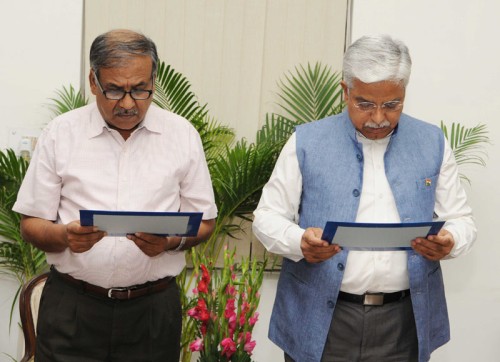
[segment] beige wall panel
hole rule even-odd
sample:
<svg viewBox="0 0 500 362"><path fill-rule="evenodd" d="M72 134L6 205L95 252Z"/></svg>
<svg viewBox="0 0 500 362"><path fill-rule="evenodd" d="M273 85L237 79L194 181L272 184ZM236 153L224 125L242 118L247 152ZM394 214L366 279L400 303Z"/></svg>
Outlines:
<svg viewBox="0 0 500 362"><path fill-rule="evenodd" d="M316 1L300 0L274 0L268 2L268 8L264 54L264 62L262 82L260 122L264 120L265 113L280 110L274 103L277 99L275 95L278 89L276 84L278 80L283 78L284 72L293 71L297 65L313 64L318 61L330 65L335 69L340 70L342 60L345 38L345 32L347 1L343 0Z"/></svg>
<svg viewBox="0 0 500 362"><path fill-rule="evenodd" d="M277 110L275 93L277 89L276 83L283 74L298 65L320 61L339 70L344 46L347 0L184 0L85 0L85 72L88 73L88 53L91 42L98 34L114 28L129 28L143 32L156 42L161 59L187 76L201 103L208 103L211 115L222 123L235 129L239 138L244 137L253 142L256 132L264 121L266 113Z"/></svg>
<svg viewBox="0 0 500 362"><path fill-rule="evenodd" d="M228 115L228 118L223 120L232 126L240 137L253 138L256 130L259 114L261 83L261 74L263 55L263 46L265 10L265 3L261 1L250 2L246 1L229 2L226 8L226 17L224 33L224 44L222 64L221 88L217 92L219 96L219 109L222 114Z"/></svg>
<svg viewBox="0 0 500 362"><path fill-rule="evenodd" d="M159 39L156 42L160 58L168 64L170 64L179 71L185 72L182 68L185 45L185 6L177 0L168 0L163 12L157 12L153 10L150 12L158 16L151 16L151 18L155 18L156 24L164 23L156 29L151 29L151 32L145 33L152 37L158 35Z"/></svg>

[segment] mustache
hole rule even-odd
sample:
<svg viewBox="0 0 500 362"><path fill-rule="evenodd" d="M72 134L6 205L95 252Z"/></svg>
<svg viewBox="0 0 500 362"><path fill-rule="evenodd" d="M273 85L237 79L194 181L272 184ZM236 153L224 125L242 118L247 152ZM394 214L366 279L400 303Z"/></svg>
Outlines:
<svg viewBox="0 0 500 362"><path fill-rule="evenodd" d="M138 110L136 109L118 109L113 112L114 116L134 116L138 115Z"/></svg>
<svg viewBox="0 0 500 362"><path fill-rule="evenodd" d="M376 129L388 127L390 127L390 122L386 120L385 120L378 124L372 121L367 121L364 125L364 127Z"/></svg>

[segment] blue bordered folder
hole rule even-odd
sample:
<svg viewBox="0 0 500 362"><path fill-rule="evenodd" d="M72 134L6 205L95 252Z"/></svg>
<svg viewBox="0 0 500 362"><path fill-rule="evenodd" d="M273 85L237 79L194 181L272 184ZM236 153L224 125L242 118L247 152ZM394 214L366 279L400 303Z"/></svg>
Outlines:
<svg viewBox="0 0 500 362"><path fill-rule="evenodd" d="M328 221L324 228L322 238L330 243L335 243L344 248L352 250L407 250L411 249L411 241L417 237L426 237L430 235L436 235L445 223L444 221L425 222L417 223L360 223L338 222Z"/></svg>
<svg viewBox="0 0 500 362"><path fill-rule="evenodd" d="M196 236L202 220L203 212L149 212L127 211L84 210L80 210L80 222L82 226L98 226L100 230L106 231L109 236L123 236L137 232L142 232L166 236Z"/></svg>

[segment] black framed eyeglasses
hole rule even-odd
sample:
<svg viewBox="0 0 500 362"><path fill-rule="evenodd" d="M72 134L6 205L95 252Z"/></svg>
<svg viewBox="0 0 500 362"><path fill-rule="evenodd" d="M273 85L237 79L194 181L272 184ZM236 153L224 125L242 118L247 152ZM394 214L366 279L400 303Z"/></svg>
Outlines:
<svg viewBox="0 0 500 362"><path fill-rule="evenodd" d="M128 93L132 99L137 100L145 100L150 98L153 92L153 90L134 89L130 91L118 90L120 89L112 90L104 90L100 83L96 73L94 70L94 77L97 85L102 93L106 99L111 100L120 100L124 98Z"/></svg>

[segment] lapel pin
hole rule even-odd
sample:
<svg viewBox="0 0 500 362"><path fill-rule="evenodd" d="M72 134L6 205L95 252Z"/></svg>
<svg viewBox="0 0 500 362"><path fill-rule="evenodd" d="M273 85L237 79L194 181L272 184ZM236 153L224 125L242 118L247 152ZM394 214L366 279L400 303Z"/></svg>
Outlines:
<svg viewBox="0 0 500 362"><path fill-rule="evenodd" d="M432 182L431 179L427 178L425 180L425 186L427 187L431 186Z"/></svg>

